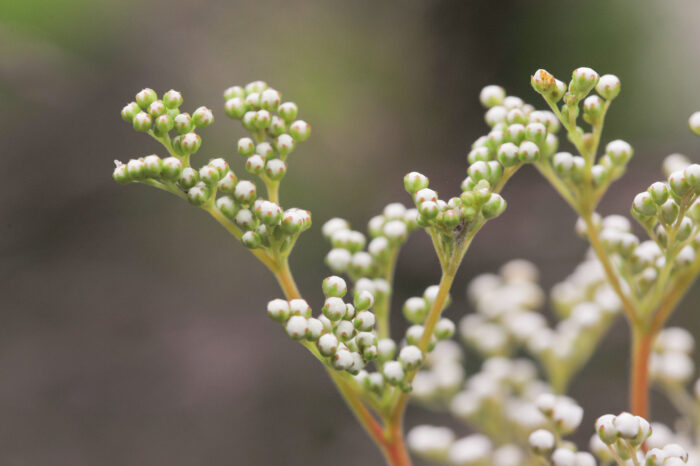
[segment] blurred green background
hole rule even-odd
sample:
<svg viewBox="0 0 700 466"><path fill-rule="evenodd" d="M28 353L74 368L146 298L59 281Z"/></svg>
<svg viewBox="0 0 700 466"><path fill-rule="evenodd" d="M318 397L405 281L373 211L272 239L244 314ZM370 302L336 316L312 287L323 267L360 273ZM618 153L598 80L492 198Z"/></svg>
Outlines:
<svg viewBox="0 0 700 466"><path fill-rule="evenodd" d="M687 116L700 108L699 1L400 1L232 1L0 0L0 132L3 173L0 194L0 462L4 465L341 465L380 464L380 456L344 407L318 364L265 316L265 303L281 294L267 270L201 211L145 186L119 186L111 180L112 162L161 150L154 141L131 130L118 112L142 87L182 90L187 111L204 104L215 110L216 124L202 132L204 144L195 160L224 154L239 171L243 160L233 153L242 128L224 116L221 92L228 86L262 78L299 104L301 117L313 126L312 138L290 157L290 169L282 188L283 204L311 209L316 226L300 239L291 263L303 292L316 308L321 301L320 280L328 273L322 261L327 249L319 228L330 216L343 215L359 228L389 201L410 202L402 187L402 176L413 169L425 173L442 194L456 193L465 173L467 146L485 131L477 91L493 82L541 107L528 76L542 66L564 80L577 65L620 76L623 90L609 114L605 139L626 138L637 150L627 176L613 187L600 207L603 213L627 213L633 195L660 177L660 161L670 152L682 152L697 160L698 142L687 129ZM574 216L535 171L525 168L505 189L510 208L479 235L459 276L448 315L457 318L469 310L462 291L470 278L517 256L535 261L548 287L570 273L587 248L573 233ZM620 411L626 404L627 329L620 321L571 391L587 409L585 426L603 411ZM418 232L400 257L396 305L439 279L439 268L426 236ZM672 320L699 333L696 288ZM441 417L413 407L406 424L440 421ZM658 419L672 419L672 410L657 396L654 412ZM397 335L405 324L396 316Z"/></svg>

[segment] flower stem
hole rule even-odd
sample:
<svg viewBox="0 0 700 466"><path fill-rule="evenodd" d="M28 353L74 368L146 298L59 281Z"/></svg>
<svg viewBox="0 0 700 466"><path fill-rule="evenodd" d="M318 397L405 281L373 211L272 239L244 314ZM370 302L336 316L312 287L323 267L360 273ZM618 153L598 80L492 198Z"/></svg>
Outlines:
<svg viewBox="0 0 700 466"><path fill-rule="evenodd" d="M656 335L635 325L632 325L632 356L629 395L630 393L630 410L634 414L649 420L649 360L654 339Z"/></svg>

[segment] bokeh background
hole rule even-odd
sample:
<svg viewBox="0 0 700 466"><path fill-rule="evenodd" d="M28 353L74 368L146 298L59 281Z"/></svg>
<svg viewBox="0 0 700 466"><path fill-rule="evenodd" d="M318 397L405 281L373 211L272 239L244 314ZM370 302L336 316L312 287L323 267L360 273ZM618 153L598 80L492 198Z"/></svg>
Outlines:
<svg viewBox="0 0 700 466"><path fill-rule="evenodd" d="M182 90L187 111L204 104L215 110L216 124L203 131L204 143L197 158L224 155L238 168L243 160L232 153L242 128L223 115L223 88L263 78L299 104L302 117L313 125L313 137L294 154L281 192L285 205L311 209L316 226L301 237L291 262L301 288L315 307L321 302L320 282L326 273L320 224L338 214L360 227L389 201L410 202L402 187L402 175L413 169L426 173L441 193L456 192L465 172L467 146L485 131L477 94L482 86L494 82L540 106L528 76L542 66L564 80L574 67L585 65L621 76L623 90L609 114L605 140L623 137L637 149L627 176L613 187L599 209L604 213L626 213L633 195L658 178L664 155L679 151L697 159L699 145L687 128L687 116L700 108L699 1L400 1L260 1L0 0L0 149L3 175L0 191L0 463L4 465L341 465L380 464L382 459L338 398L320 366L265 316L265 303L281 294L269 273L201 211L145 186L119 186L111 180L112 162L161 150L153 140L136 133L120 119L119 110L143 87ZM543 283L548 287L569 273L584 254L587 245L573 234L574 216L535 171L525 168L505 189L510 208L479 235L457 280L449 315L456 318L469 311L463 294L467 280L512 258L528 258L541 266ZM587 409L586 424L602 412L623 410L626 396L627 330L619 321L571 390ZM396 304L439 280L439 268L425 235L414 235L400 258ZM686 298L673 320L699 334L697 288ZM407 425L437 421L440 417L415 407L408 412ZM673 411L656 396L654 417L668 420ZM397 315L393 326L398 332L405 325Z"/></svg>

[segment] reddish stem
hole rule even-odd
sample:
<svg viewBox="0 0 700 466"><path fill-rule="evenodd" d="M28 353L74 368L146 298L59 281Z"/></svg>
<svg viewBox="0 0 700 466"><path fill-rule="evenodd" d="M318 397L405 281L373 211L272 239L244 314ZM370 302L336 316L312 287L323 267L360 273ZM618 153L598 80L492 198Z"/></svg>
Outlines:
<svg viewBox="0 0 700 466"><path fill-rule="evenodd" d="M631 366L630 387L630 410L634 414L649 420L649 361L655 333L647 331L642 331L632 328L633 337L632 360Z"/></svg>

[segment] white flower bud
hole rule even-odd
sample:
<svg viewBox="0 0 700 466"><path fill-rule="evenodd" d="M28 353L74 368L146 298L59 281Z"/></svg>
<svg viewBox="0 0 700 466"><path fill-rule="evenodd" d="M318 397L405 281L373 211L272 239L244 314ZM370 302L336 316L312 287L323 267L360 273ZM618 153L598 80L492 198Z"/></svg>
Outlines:
<svg viewBox="0 0 700 466"><path fill-rule="evenodd" d="M575 457L574 466L596 466L597 464L595 458L591 453L585 452L576 452Z"/></svg>
<svg viewBox="0 0 700 466"><path fill-rule="evenodd" d="M700 111L699 111L692 114L689 119L689 126L690 128L695 134L700 135Z"/></svg>
<svg viewBox="0 0 700 466"><path fill-rule="evenodd" d="M595 423L595 427L599 437L605 444L609 445L616 441L618 437L618 431L615 424L615 416L611 414L607 414L598 418Z"/></svg>
<svg viewBox="0 0 700 466"><path fill-rule="evenodd" d="M436 202L438 198L436 193L433 189L425 188L420 190L415 193L414 198L416 205L419 206L424 202L429 201Z"/></svg>
<svg viewBox="0 0 700 466"><path fill-rule="evenodd" d="M451 429L444 427L437 427L426 425L419 425L410 430L407 435L406 440L409 449L419 455L427 458L437 460L441 458L445 458L449 449L454 441L455 436Z"/></svg>
<svg viewBox="0 0 700 466"><path fill-rule="evenodd" d="M507 110L504 106L498 105L490 108L485 114L485 120L488 125L492 127L499 123L504 123L506 119L507 114Z"/></svg>
<svg viewBox="0 0 700 466"><path fill-rule="evenodd" d="M620 90L620 81L618 77L614 75L610 74L606 74L601 76L596 87L597 93L607 100L612 100L619 94Z"/></svg>
<svg viewBox="0 0 700 466"><path fill-rule="evenodd" d="M334 248L327 254L326 259L326 263L334 272L341 273L346 271L352 259L352 254L346 249L338 248Z"/></svg>
<svg viewBox="0 0 700 466"><path fill-rule="evenodd" d="M307 320L307 329L305 334L305 338L310 341L317 341L322 335L324 330L324 326L322 322L318 319L312 317Z"/></svg>
<svg viewBox="0 0 700 466"><path fill-rule="evenodd" d="M308 304L304 299L294 299L289 302L289 311L290 315L298 315L303 316L307 318L311 316L311 308Z"/></svg>
<svg viewBox="0 0 700 466"><path fill-rule="evenodd" d="M374 328L375 324L375 315L371 312L367 310L358 312L356 317L353 320L353 324L356 329L363 331L370 331Z"/></svg>
<svg viewBox="0 0 700 466"><path fill-rule="evenodd" d="M671 443L663 446L663 451L667 454L667 458L680 458L684 463L688 461L688 452L680 445L676 443ZM666 465L670 463L667 459L664 464Z"/></svg>
<svg viewBox="0 0 700 466"><path fill-rule="evenodd" d="M293 316L289 318L286 324L285 329L290 338L298 340L304 338L307 330L307 318L300 316Z"/></svg>
<svg viewBox="0 0 700 466"><path fill-rule="evenodd" d="M327 333L319 337L318 343L318 347L320 352L325 356L330 356L334 354L338 350L339 344L339 340L333 333Z"/></svg>
<svg viewBox="0 0 700 466"><path fill-rule="evenodd" d="M346 294L347 290L347 285L344 279L340 277L336 276L330 276L323 280L322 288L323 292L326 297L338 297L342 298Z"/></svg>
<svg viewBox="0 0 700 466"><path fill-rule="evenodd" d="M551 459L554 466L575 466L576 457L575 453L571 450L564 447L560 447L555 450L552 454Z"/></svg>
<svg viewBox="0 0 700 466"><path fill-rule="evenodd" d="M351 322L346 320L341 320L336 326L334 330L336 336L342 341L346 341L353 337L355 330L354 326Z"/></svg>
<svg viewBox="0 0 700 466"><path fill-rule="evenodd" d="M381 361L385 361L389 360L393 358L396 352L396 343L392 339L387 338L379 340L377 343L378 355Z"/></svg>
<svg viewBox="0 0 700 466"><path fill-rule="evenodd" d="M455 324L450 320L446 318L440 318L435 326L434 334L437 339L442 340L451 338L455 332Z"/></svg>
<svg viewBox="0 0 700 466"><path fill-rule="evenodd" d="M418 347L413 345L409 345L401 349L399 353L398 359L401 364L405 370L412 370L418 367L422 363L423 357L422 353Z"/></svg>
<svg viewBox="0 0 700 466"><path fill-rule="evenodd" d="M633 439L638 435L640 428L640 424L637 417L627 412L623 412L615 417L613 421L615 428L621 437L627 439Z"/></svg>
<svg viewBox="0 0 700 466"><path fill-rule="evenodd" d="M332 359L332 363L334 367L338 370L348 370L353 366L354 362L354 358L351 352L346 349L340 349L333 355Z"/></svg>
<svg viewBox="0 0 700 466"><path fill-rule="evenodd" d="M668 454L662 450L658 448L653 448L648 451L645 457L645 466L661 466L665 464L665 461L668 456Z"/></svg>
<svg viewBox="0 0 700 466"><path fill-rule="evenodd" d="M550 431L543 429L538 429L530 434L528 440L529 444L534 452L539 455L548 455L553 450L555 443L555 437Z"/></svg>
<svg viewBox="0 0 700 466"><path fill-rule="evenodd" d="M285 322L290 314L290 304L286 300L280 299L275 299L267 303L267 311L270 318L276 321L281 322Z"/></svg>
<svg viewBox="0 0 700 466"><path fill-rule="evenodd" d="M452 464L459 465L474 465L487 464L491 454L492 448L491 442L486 436L479 434L474 434L463 438L454 442L449 451L449 459Z"/></svg>
<svg viewBox="0 0 700 466"><path fill-rule="evenodd" d="M633 153L632 147L626 142L620 139L609 142L606 146L606 154L610 159L613 164L617 166L621 166L628 162L631 157Z"/></svg>
<svg viewBox="0 0 700 466"><path fill-rule="evenodd" d="M406 334L406 341L410 344L417 344L420 340L424 332L424 327L421 325L412 325L407 329Z"/></svg>
<svg viewBox="0 0 700 466"><path fill-rule="evenodd" d="M401 364L397 361L388 361L384 363L383 370L383 374L385 379L388 383L392 385L396 385L400 384L403 380L405 376L403 368Z"/></svg>
<svg viewBox="0 0 700 466"><path fill-rule="evenodd" d="M387 237L389 241L395 243L400 242L406 238L407 234L407 230L406 225L403 220L391 220L384 225L383 230L384 235Z"/></svg>
<svg viewBox="0 0 700 466"><path fill-rule="evenodd" d="M480 102L484 107L489 108L502 104L504 99L506 96L505 91L502 87L495 85L488 85L481 90L480 95Z"/></svg>
<svg viewBox="0 0 700 466"><path fill-rule="evenodd" d="M347 309L345 303L341 298L337 297L331 297L327 298L323 307L322 311L325 316L332 321L336 321L342 319L345 314Z"/></svg>
<svg viewBox="0 0 700 466"><path fill-rule="evenodd" d="M557 401L557 397L550 393L544 393L539 395L536 399L535 404L538 409L546 416L551 416L556 405Z"/></svg>
<svg viewBox="0 0 700 466"><path fill-rule="evenodd" d="M564 434L568 434L574 432L580 424L583 416L583 409L579 406L570 401L563 401L563 400L556 403L553 410L552 417L560 431Z"/></svg>

